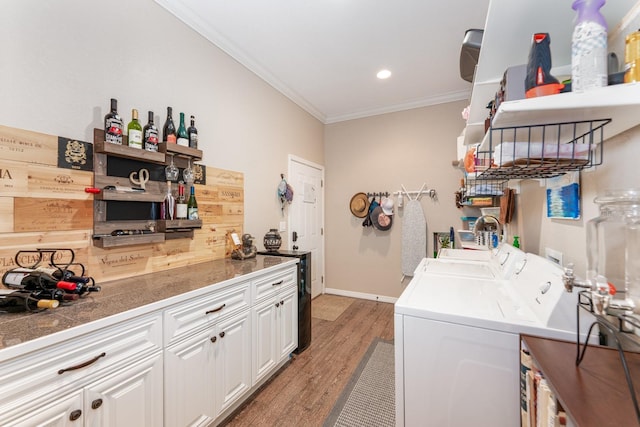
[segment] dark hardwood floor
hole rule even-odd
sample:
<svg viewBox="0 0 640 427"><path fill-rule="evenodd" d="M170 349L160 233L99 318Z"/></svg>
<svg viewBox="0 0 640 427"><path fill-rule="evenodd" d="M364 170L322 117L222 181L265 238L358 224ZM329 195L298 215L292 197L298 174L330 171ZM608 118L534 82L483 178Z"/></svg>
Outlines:
<svg viewBox="0 0 640 427"><path fill-rule="evenodd" d="M295 355L287 366L251 398L235 416L224 423L225 426L321 426L331 410L374 337L392 341L394 332L393 304L354 299L352 304L334 321L312 318L312 341L310 346L299 355Z"/></svg>

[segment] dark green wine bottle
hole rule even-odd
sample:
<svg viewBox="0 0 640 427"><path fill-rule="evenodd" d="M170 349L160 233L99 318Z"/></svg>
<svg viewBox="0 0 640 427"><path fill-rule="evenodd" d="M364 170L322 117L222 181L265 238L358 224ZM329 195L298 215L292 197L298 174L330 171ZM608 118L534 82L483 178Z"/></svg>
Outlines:
<svg viewBox="0 0 640 427"><path fill-rule="evenodd" d="M182 111L180 114L180 121L177 133L177 144L183 146L189 146L189 138L185 125L184 117L184 113Z"/></svg>

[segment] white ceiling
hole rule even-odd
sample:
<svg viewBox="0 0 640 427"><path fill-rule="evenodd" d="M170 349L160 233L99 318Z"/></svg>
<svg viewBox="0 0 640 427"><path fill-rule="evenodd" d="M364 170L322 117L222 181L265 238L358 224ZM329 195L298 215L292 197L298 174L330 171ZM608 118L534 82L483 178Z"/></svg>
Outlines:
<svg viewBox="0 0 640 427"><path fill-rule="evenodd" d="M484 27L489 0L318 0L312 1L290 0L154 0L324 123L329 123L469 98L471 84L461 79L459 71L460 48L466 29ZM388 80L378 80L375 75L381 68L388 68L393 74Z"/></svg>

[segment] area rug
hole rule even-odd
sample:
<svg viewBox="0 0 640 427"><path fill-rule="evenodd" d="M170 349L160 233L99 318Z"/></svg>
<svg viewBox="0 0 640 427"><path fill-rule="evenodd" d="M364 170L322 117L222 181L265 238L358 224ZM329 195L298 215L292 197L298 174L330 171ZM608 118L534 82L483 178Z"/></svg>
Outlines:
<svg viewBox="0 0 640 427"><path fill-rule="evenodd" d="M325 422L324 427L338 426L343 427L375 427L395 426L395 393L394 370L394 346L392 342L385 341L376 337L368 349Z"/></svg>
<svg viewBox="0 0 640 427"><path fill-rule="evenodd" d="M352 303L354 299L335 295L323 294L312 300L312 317L330 321L335 321Z"/></svg>

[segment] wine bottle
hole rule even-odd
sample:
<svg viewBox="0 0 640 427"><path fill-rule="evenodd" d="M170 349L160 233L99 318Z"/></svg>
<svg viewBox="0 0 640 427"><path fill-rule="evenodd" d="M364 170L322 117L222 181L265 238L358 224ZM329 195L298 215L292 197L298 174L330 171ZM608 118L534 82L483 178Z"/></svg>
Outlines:
<svg viewBox="0 0 640 427"><path fill-rule="evenodd" d="M198 143L198 134L197 130L195 126L195 118L192 114L190 117L190 125L188 129L187 130L189 141L189 147L196 149L197 149Z"/></svg>
<svg viewBox="0 0 640 427"><path fill-rule="evenodd" d="M154 123L154 115L153 111L148 111L148 123L144 126L143 131L143 148L148 151L158 152L158 130Z"/></svg>
<svg viewBox="0 0 640 427"><path fill-rule="evenodd" d="M187 201L184 192L184 185L181 181L178 185L178 196L176 202L176 219L187 219L188 211Z"/></svg>
<svg viewBox="0 0 640 427"><path fill-rule="evenodd" d="M174 220L175 199L172 194L171 187L171 181L167 181L167 190L160 214L161 219L168 220Z"/></svg>
<svg viewBox="0 0 640 427"><path fill-rule="evenodd" d="M163 129L163 142L172 143L176 143L176 130L175 125L173 121L172 114L172 107L167 107L167 117Z"/></svg>
<svg viewBox="0 0 640 427"><path fill-rule="evenodd" d="M180 111L180 121L177 133L177 144L183 146L189 146L189 138L185 125L184 117L184 113Z"/></svg>
<svg viewBox="0 0 640 427"><path fill-rule="evenodd" d="M105 141L109 143L119 144L122 145L123 126L123 122L122 118L118 115L117 108L117 100L112 98L111 97L110 104L110 112L106 114L104 119Z"/></svg>
<svg viewBox="0 0 640 427"><path fill-rule="evenodd" d="M128 146L135 148L142 148L142 127L138 120L138 113L137 109L132 109L132 120L128 124L127 128L128 136Z"/></svg>
<svg viewBox="0 0 640 427"><path fill-rule="evenodd" d="M46 309L51 308L55 308L59 305L59 301L47 299L38 299L33 297L30 292L17 290L6 290L2 289L0 292L0 312L7 312L11 313Z"/></svg>
<svg viewBox="0 0 640 427"><path fill-rule="evenodd" d="M4 274L2 280L5 286L13 289L24 290L33 292L42 291L49 291L60 290L69 293L84 294L90 292L96 292L102 290L98 285L96 287L92 277L75 276L72 272L67 273L57 268L51 267L38 267L34 269L21 267L9 270Z"/></svg>
<svg viewBox="0 0 640 427"><path fill-rule="evenodd" d="M191 185L190 192L190 196L187 205L187 213L188 219L193 220L195 220L199 218L197 201L195 195L195 187Z"/></svg>

